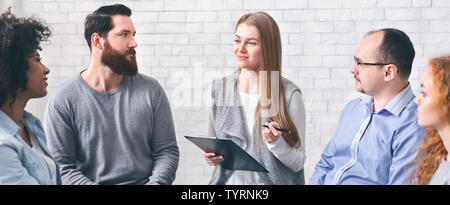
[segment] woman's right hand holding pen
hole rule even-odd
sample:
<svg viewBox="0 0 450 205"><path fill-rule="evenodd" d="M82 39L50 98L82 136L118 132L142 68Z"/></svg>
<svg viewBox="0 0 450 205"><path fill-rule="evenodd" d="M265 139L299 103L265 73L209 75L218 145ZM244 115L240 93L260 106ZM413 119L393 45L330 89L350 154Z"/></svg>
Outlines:
<svg viewBox="0 0 450 205"><path fill-rule="evenodd" d="M208 153L204 152L203 155L207 163L212 166L215 166L223 161L224 159L222 155L216 156L216 154L212 152L213 153Z"/></svg>
<svg viewBox="0 0 450 205"><path fill-rule="evenodd" d="M281 135L281 131L278 131L277 128L279 129L280 128L278 124L279 123L273 122L266 122L265 124L266 128L262 131L263 140L268 143L271 143L278 140Z"/></svg>

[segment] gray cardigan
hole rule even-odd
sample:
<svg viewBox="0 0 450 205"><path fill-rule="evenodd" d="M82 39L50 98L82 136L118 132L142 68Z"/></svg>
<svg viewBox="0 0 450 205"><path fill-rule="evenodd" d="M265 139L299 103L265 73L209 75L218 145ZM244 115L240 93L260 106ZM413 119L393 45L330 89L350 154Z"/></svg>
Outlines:
<svg viewBox="0 0 450 205"><path fill-rule="evenodd" d="M260 179L267 185L273 184L304 185L304 173L303 169L297 172L293 171L284 165L281 161L276 158L261 141L258 146L258 140L253 140L253 144L247 144L246 140L249 136L246 128L245 117L242 106L240 106L238 91L236 86L239 73L238 71L226 77L213 81L211 95L212 102L210 119L209 134L220 139L230 139L246 151L267 168L269 173L258 172ZM226 170L220 166L216 166L209 184L224 184L234 171ZM283 78L282 84L284 89L284 95L286 103L289 103L291 97L295 91L301 92L297 86L287 79ZM268 118L261 116L261 123L268 121ZM253 136L256 136L256 127L253 131Z"/></svg>

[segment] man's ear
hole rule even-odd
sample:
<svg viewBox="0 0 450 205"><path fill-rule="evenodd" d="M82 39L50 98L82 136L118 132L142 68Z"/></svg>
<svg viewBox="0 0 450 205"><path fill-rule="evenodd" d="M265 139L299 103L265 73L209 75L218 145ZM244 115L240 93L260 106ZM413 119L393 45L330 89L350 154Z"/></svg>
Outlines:
<svg viewBox="0 0 450 205"><path fill-rule="evenodd" d="M100 50L104 49L103 48L104 39L97 33L93 33L91 36L91 43L92 47L94 47Z"/></svg>
<svg viewBox="0 0 450 205"><path fill-rule="evenodd" d="M394 79L395 79L398 74L398 70L397 66L393 64L389 64L389 65L384 66L384 73L385 77L383 78L387 81L390 81Z"/></svg>

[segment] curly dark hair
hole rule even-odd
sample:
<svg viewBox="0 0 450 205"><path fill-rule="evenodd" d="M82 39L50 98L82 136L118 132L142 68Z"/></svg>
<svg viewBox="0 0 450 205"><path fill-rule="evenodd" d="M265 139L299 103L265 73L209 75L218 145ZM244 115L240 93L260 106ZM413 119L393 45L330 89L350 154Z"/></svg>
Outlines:
<svg viewBox="0 0 450 205"><path fill-rule="evenodd" d="M0 106L3 106L10 97L12 98L12 105L15 101L18 91L25 91L27 87L27 82L28 80L26 74L29 68L27 59L32 56L37 50L41 50L40 43L42 41L47 41L51 33L50 29L38 19L32 18L17 18L11 12L11 7L5 12L0 15L0 95Z"/></svg>

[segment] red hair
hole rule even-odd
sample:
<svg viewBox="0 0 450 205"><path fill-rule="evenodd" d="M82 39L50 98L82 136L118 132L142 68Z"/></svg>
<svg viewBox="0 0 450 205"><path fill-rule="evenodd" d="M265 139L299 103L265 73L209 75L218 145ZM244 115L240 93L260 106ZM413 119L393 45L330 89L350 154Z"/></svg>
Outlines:
<svg viewBox="0 0 450 205"><path fill-rule="evenodd" d="M428 127L424 136L423 143L419 149L418 158L417 157L418 166L415 178L415 184L422 185L428 184L430 180L438 168L443 159L448 153L439 134L435 128ZM444 56L430 60L429 66L431 69L431 76L433 80L433 87L432 91L433 101L444 115L446 116L448 122L450 122L450 56Z"/></svg>

